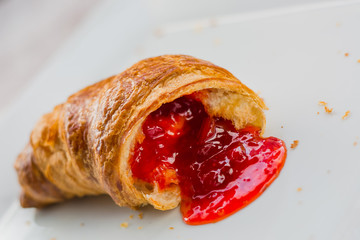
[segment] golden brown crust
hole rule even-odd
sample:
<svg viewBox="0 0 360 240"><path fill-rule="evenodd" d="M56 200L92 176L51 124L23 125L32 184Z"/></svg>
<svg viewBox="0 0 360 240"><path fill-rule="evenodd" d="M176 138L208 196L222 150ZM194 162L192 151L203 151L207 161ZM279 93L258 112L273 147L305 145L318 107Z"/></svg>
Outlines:
<svg viewBox="0 0 360 240"><path fill-rule="evenodd" d="M52 112L43 116L34 128L30 138L30 143L19 156L15 164L22 190L21 203L23 207L38 207L72 198L87 195L109 194L118 205L134 207L150 203L159 209L168 209L176 206L178 199L169 203L161 201L153 194L147 194L135 187L128 164L137 134L142 123L148 114L160 107L164 103L169 102L183 95L199 92L203 103L210 114L222 116L233 121L236 127L240 128L247 124L252 124L263 128L265 124L265 118L262 109L266 108L261 99L226 70L206 61L183 55L166 55L142 60L122 73L104 80L88 87L70 96L66 102L55 107ZM166 193L168 198L173 198L179 195L175 190Z"/></svg>

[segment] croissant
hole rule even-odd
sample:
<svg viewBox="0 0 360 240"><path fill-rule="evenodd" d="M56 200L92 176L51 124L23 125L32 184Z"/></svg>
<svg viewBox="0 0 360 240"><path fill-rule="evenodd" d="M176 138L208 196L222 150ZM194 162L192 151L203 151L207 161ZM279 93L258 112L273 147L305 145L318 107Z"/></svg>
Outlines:
<svg viewBox="0 0 360 240"><path fill-rule="evenodd" d="M105 194L110 195L114 202L120 206L138 207L150 204L157 209L164 210L175 208L183 199L182 212L189 208L189 202L182 193L181 180L186 178L176 176L176 171L169 171L170 167L159 174L165 179L165 183L160 184L161 180L150 182L145 176L148 172L150 159L155 153L139 152L139 147L148 136L143 126L165 122L155 118L167 111L158 109L169 108L171 103L199 106L203 119L208 119L214 132L219 124L231 124L228 128L234 133L251 125L260 136L264 130L265 118L263 110L267 108L262 100L251 90L243 84L228 71L209 62L185 55L165 55L140 61L123 72L87 87L69 97L66 102L56 106L51 113L45 114L38 122L31 133L30 140L15 162L15 167L22 190L20 200L22 207L41 207L76 197ZM273 138L272 141L279 145L271 147L274 166L266 165L272 167L273 174L263 182L259 189L255 189L250 200L256 198L276 177L283 165L286 153L285 146L281 140ZM172 144L171 131L164 141L164 144ZM164 145L155 140L149 140L154 148ZM192 139L177 144L184 147ZM218 211L219 218L228 214ZM188 134L199 134L191 130L186 130ZM196 129L203 129L204 120ZM179 128L186 126L183 119L182 124ZM150 132L160 127L150 128ZM175 115L184 118L185 114ZM140 155L145 157L138 162ZM205 180L201 186L208 185ZM171 166L168 160L165 166ZM203 223L195 220L194 224ZM202 137L191 137L198 140ZM261 138L259 135L251 139ZM154 120L149 124L149 118ZM252 131L246 129L246 134ZM243 205L248 205L244 200ZM236 170L227 171L231 173ZM209 138L206 132L205 137Z"/></svg>

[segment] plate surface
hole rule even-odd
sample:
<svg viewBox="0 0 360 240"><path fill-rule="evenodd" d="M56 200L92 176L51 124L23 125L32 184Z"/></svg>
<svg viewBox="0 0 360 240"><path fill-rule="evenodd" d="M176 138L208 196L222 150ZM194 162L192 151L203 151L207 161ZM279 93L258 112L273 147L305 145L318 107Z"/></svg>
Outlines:
<svg viewBox="0 0 360 240"><path fill-rule="evenodd" d="M288 147L295 140L300 140L297 149L289 149L287 161L281 174L260 198L244 209L219 223L194 227L183 224L178 208L164 213L148 207L140 210L144 219L138 217L139 211L118 207L106 196L74 200L42 210L21 209L16 201L8 210L0 223L0 239L101 239L105 237L112 239L204 239L233 239L235 235L245 239L293 239L360 239L360 106L360 62L360 31L360 2L326 3L212 17L191 21L175 21L164 24L157 24L147 9L128 2L123 6L110 2L93 14L71 40L64 46L13 107L0 121L0 133L9 137L0 139L5 158L13 160L28 140L28 135L39 116L51 110L53 106L65 100L68 95L98 80L119 72L142 58L156 55L177 53L188 54L208 60L227 69L264 98L268 106L266 136L272 135L284 139ZM11 181L1 182L0 186L15 195L19 190L13 171L2 171L3 177ZM326 101L333 112L328 115L318 101ZM1 165L3 169L11 169L12 162ZM351 114L345 120L341 118L349 109ZM119 226L125 222L129 223L127 229Z"/></svg>

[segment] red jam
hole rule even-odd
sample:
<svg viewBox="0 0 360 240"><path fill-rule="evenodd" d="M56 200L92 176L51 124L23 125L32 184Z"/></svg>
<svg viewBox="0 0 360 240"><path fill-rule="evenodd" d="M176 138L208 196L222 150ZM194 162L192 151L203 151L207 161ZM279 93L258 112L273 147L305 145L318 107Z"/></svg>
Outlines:
<svg viewBox="0 0 360 240"><path fill-rule="evenodd" d="M254 201L271 183L278 175L284 164L286 156L286 148L284 142L274 137L264 138L260 137L260 128L249 126L240 130L236 130L231 121L216 117L211 117L206 113L202 103L196 100L191 96L185 96L163 105L157 110L148 116L142 127L144 138L142 142L136 145L131 166L132 172L134 177L149 183L157 184L161 190L177 183L181 190L181 210L184 220L187 224L196 225L216 222L225 218Z"/></svg>

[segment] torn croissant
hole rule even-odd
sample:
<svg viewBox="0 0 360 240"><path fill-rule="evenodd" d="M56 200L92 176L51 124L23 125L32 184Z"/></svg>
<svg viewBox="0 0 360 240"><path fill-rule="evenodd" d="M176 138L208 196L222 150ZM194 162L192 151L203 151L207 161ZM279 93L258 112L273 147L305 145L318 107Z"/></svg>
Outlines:
<svg viewBox="0 0 360 240"><path fill-rule="evenodd" d="M151 204L157 209L164 210L175 208L183 200L182 189L177 178L178 167L167 164L175 180L161 187L156 181L144 181L142 175L134 176L135 169L147 165L142 163L135 166L133 162L139 148L148 137L143 129L148 118L168 104L178 101L191 101L199 105L204 113L203 118L232 125L235 131L251 126L256 128L261 135L265 126L265 119L263 111L266 107L262 100L252 91L226 70L206 61L183 55L165 55L140 61L125 71L81 90L69 97L66 102L55 107L52 112L43 116L32 131L29 143L18 157L15 166L22 189L20 200L22 207L41 207L76 197L91 195L108 194L120 206L136 207ZM277 166L273 170L275 175L253 194L255 199L274 180L281 169L286 155L285 146L281 143L278 147L281 151ZM152 161L147 158L140 161ZM154 139L153 144L159 145ZM195 223L201 225L201 221Z"/></svg>

